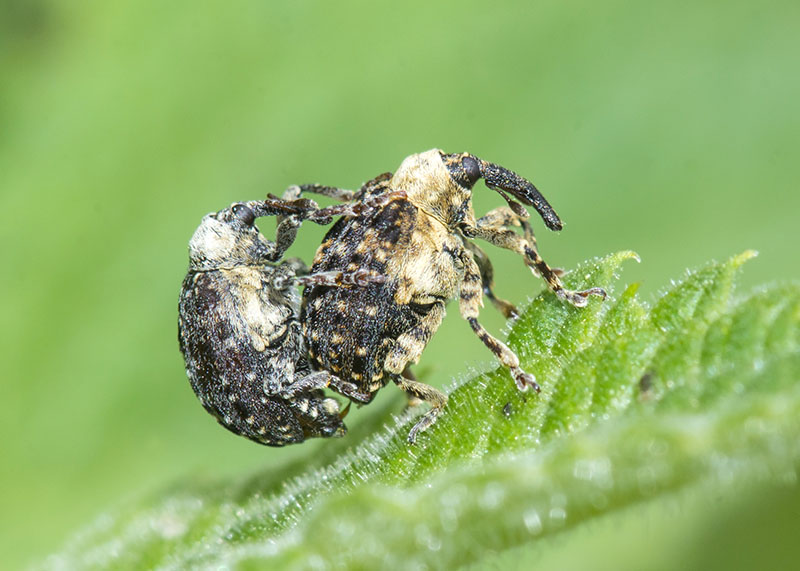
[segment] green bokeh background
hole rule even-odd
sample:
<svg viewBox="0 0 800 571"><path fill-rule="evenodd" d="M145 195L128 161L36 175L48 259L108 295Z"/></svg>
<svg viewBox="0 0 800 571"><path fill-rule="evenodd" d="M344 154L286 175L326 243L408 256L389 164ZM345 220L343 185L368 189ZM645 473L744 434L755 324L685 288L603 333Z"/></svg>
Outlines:
<svg viewBox="0 0 800 571"><path fill-rule="evenodd" d="M796 2L563 2L242 2L0 0L0 235L4 265L0 273L2 393L0 487L0 553L12 568L56 550L69 534L106 508L189 475L219 477L284 463L324 441L284 450L264 449L221 430L196 402L186 381L176 341L176 301L186 264L186 242L203 214L237 201L278 193L291 183L316 181L350 188L397 165L406 155L433 147L469 152L511 168L534 181L567 223L560 235L548 233L535 221L544 258L566 269L582 259L623 249L636 249L644 262L626 270L625 280L641 280L650 296L688 267L755 247L761 254L744 276L745 285L800 276L798 260L800 89L800 5ZM424 380L438 386L492 359L453 309L417 368ZM513 255L489 249L497 269L498 293L519 302L542 288ZM291 252L309 259L324 230L307 225ZM503 203L500 197L480 186L474 200L478 214ZM502 330L501 318L488 308L482 320L490 331ZM378 400L403 402L391 387ZM266 219L260 225L268 236L275 226Z"/></svg>

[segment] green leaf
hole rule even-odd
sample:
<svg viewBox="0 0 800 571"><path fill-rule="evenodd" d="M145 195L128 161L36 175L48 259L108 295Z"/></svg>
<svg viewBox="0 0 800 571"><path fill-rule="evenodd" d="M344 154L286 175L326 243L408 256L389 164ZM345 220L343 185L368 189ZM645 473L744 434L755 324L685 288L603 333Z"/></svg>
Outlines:
<svg viewBox="0 0 800 571"><path fill-rule="evenodd" d="M499 369L479 374L452 387L445 415L411 447L405 439L418 411L405 414L384 428L385 412L380 410L367 422L369 430L358 430L282 473L269 470L247 480L203 485L189 481L118 513L106 514L45 563L49 566L190 568L223 566L249 568L449 568L481 562L491 555L537 542L614 511L679 491L709 487L721 491L756 481L793 481L800 457L800 286L769 286L741 299L733 296L735 276L752 251L723 262L711 264L672 286L649 308L638 296L636 283L580 309L561 302L547 291L531 302L509 332L509 343L542 386L541 394L519 393L507 371ZM621 263L636 256L626 252L585 263L566 276L568 288L605 287L612 293Z"/></svg>

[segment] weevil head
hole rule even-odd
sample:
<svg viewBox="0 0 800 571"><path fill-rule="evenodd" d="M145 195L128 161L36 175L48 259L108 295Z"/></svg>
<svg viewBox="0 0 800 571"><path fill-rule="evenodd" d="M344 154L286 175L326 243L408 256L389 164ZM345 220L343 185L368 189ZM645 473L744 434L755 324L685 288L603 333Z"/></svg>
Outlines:
<svg viewBox="0 0 800 571"><path fill-rule="evenodd" d="M422 153L411 155L404 160L393 175L390 185L393 190L405 190L410 202L448 227L453 228L464 222L475 222L471 203L472 185L465 185L452 175L445 161L446 155L437 148Z"/></svg>
<svg viewBox="0 0 800 571"><path fill-rule="evenodd" d="M539 212L548 228L560 231L562 223L553 209L531 182L506 168L483 160L468 153L448 154L436 149L406 157L391 179L391 187L396 190L405 190L411 203L437 219L451 229L463 224L473 225L475 221L471 200L473 187L480 179L484 180L487 187L500 193L515 211L526 216L520 203L533 207Z"/></svg>
<svg viewBox="0 0 800 571"><path fill-rule="evenodd" d="M533 206L540 215L548 228L559 231L562 227L562 223L558 216L548 202L531 182L514 172L502 166L485 161L468 153L452 154L441 153L441 159L453 180L463 188L472 189L478 180L483 179L487 187L499 193L508 203L511 208L520 215L527 216L521 204Z"/></svg>
<svg viewBox="0 0 800 571"><path fill-rule="evenodd" d="M234 203L230 207L215 213L209 213L202 220L189 242L190 271L225 269L255 264L262 260L265 254L273 249L272 243L262 236L255 224L259 203Z"/></svg>

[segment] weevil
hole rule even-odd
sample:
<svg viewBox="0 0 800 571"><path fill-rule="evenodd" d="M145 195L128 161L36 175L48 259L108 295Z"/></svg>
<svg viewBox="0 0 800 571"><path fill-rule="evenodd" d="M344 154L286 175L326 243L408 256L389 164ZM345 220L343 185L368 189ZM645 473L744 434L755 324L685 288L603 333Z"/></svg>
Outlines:
<svg viewBox="0 0 800 571"><path fill-rule="evenodd" d="M516 314L513 305L493 295L491 263L485 253L471 240L477 238L519 254L534 274L541 276L558 297L576 306L585 306L590 295L606 296L600 287L577 292L565 289L558 274L540 257L524 205L533 206L551 230L560 230L563 224L553 209L532 183L504 167L483 160L468 153L451 154L435 149L407 157L394 174L381 174L359 191L364 196L404 190L406 196L397 198L361 217L343 217L329 230L313 261L311 272L368 270L387 277L384 283L369 284L357 290L310 284L304 290L301 319L312 367L330 372L358 389L342 394L359 403L368 403L390 379L411 396L431 403L431 408L412 428L407 439L413 444L418 434L433 424L447 402L446 395L408 375L407 367L419 361L422 351L443 320L447 301L458 296L460 313L487 348L508 368L520 391L531 387L539 391L535 378L521 368L517 355L483 328L478 319L484 293L508 317ZM471 201L473 187L481 178L508 203L476 220Z"/></svg>
<svg viewBox="0 0 800 571"><path fill-rule="evenodd" d="M228 430L264 445L277 446L302 442L309 437L339 437L347 432L342 418L348 409L341 410L338 401L325 395L322 388L332 386L340 392L348 392L348 384L326 371L314 372L309 368L299 320L300 297L296 286L313 284L356 289L368 284L382 283L386 278L366 270L321 272L305 275L307 269L300 259L281 259L292 242L303 219L326 225L339 213L357 217L390 200L389 195L319 209L314 201L298 198L304 189L347 200L353 196L309 184L304 188L291 186L282 199L236 203L227 208L205 216L189 242L189 268L183 283L179 301L179 343L191 385L203 406ZM263 216L278 216L276 242L268 241L256 227L255 220Z"/></svg>

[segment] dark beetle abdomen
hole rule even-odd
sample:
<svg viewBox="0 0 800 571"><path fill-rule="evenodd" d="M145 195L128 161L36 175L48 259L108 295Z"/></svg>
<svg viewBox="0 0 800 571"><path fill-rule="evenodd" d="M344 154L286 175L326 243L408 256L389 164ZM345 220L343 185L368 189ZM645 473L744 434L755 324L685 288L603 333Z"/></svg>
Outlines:
<svg viewBox="0 0 800 571"><path fill-rule="evenodd" d="M384 361L398 336L412 327L418 318L407 306L398 305L394 299L398 284L391 276L385 283L356 288L341 288L321 286L309 286L304 292L301 318L311 366L329 371L344 381L355 384L362 392L373 393L390 379L385 377ZM417 208L405 199L397 199L367 216L341 219L331 228L317 254L310 272L368 270L377 274L387 274L387 261L404 256L418 216Z"/></svg>

